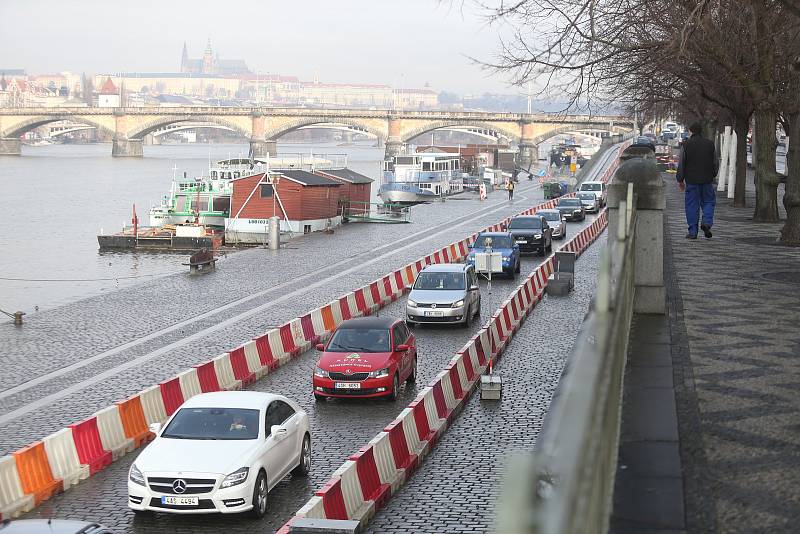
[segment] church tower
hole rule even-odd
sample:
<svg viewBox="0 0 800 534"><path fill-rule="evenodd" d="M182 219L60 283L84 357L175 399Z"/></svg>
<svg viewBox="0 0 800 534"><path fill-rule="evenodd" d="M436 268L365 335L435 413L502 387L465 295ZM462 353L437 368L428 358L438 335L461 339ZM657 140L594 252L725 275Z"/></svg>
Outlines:
<svg viewBox="0 0 800 534"><path fill-rule="evenodd" d="M211 40L209 37L207 44L203 57L202 62L202 73L207 74L213 74L215 70L214 67L214 60Z"/></svg>
<svg viewBox="0 0 800 534"><path fill-rule="evenodd" d="M180 72L184 73L189 72L189 62L187 46L186 42L184 42L181 63L181 68Z"/></svg>

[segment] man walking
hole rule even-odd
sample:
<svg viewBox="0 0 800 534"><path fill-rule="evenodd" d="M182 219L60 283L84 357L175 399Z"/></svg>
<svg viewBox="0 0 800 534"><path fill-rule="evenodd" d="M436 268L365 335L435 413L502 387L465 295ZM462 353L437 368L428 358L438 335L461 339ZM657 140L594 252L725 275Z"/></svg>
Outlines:
<svg viewBox="0 0 800 534"><path fill-rule="evenodd" d="M713 178L717 175L718 169L714 143L702 137L702 126L698 123L694 123L689 128L691 136L684 144L676 176L680 190L685 192L685 214L688 227L687 239L697 239L699 214L702 209L702 219L700 227L706 238L711 238L716 197L716 193L713 183Z"/></svg>
<svg viewBox="0 0 800 534"><path fill-rule="evenodd" d="M515 184L515 183L512 178L508 183L507 187L508 191L508 197L509 201L513 199L514 190Z"/></svg>

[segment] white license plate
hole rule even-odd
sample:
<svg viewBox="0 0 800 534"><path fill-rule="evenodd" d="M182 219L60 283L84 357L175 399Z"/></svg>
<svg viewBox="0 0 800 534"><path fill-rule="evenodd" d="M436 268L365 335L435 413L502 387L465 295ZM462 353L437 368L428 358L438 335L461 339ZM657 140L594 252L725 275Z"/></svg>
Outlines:
<svg viewBox="0 0 800 534"><path fill-rule="evenodd" d="M444 316L444 312L438 311L426 311L424 316L431 317L442 317Z"/></svg>
<svg viewBox="0 0 800 534"><path fill-rule="evenodd" d="M168 505L181 506L197 506L199 503L198 497L182 497L166 496L162 496L161 499L162 504Z"/></svg>
<svg viewBox="0 0 800 534"><path fill-rule="evenodd" d="M522 244L527 244L527 240L519 239L515 241L517 242L515 243Z"/></svg>
<svg viewBox="0 0 800 534"><path fill-rule="evenodd" d="M335 384L335 388L340 389L361 389L361 383L345 382L338 382Z"/></svg>

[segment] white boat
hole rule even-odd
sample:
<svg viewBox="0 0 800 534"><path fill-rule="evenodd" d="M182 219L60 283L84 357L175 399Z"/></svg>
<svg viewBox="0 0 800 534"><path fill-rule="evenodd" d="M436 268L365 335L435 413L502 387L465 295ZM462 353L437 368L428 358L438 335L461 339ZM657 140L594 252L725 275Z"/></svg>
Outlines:
<svg viewBox="0 0 800 534"><path fill-rule="evenodd" d="M383 202L387 204L414 204L434 201L442 197L462 192L464 188L463 183L463 174L460 170L460 155L446 152L423 152L398 155L384 162L383 171L383 181L378 193Z"/></svg>

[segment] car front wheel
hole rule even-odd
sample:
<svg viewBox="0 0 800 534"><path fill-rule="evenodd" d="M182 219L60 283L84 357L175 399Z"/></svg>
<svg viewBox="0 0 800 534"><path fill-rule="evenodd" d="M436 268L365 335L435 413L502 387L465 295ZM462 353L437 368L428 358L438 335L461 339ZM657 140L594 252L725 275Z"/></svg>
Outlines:
<svg viewBox="0 0 800 534"><path fill-rule="evenodd" d="M260 519L266 514L267 508L267 481L265 473L262 470L259 474L254 486L251 515L255 518Z"/></svg>
<svg viewBox="0 0 800 534"><path fill-rule="evenodd" d="M386 397L387 401L392 402L396 401L398 396L399 383L399 379L398 374L394 374L393 383L391 392Z"/></svg>

